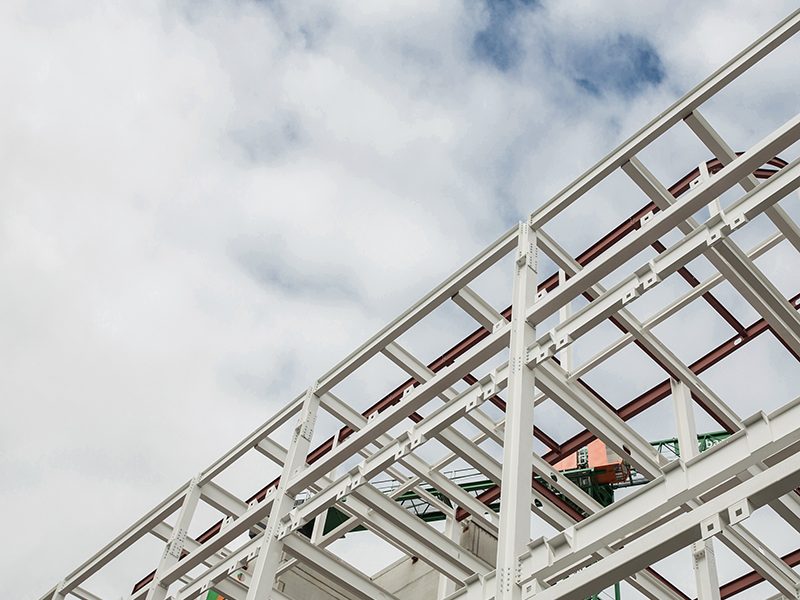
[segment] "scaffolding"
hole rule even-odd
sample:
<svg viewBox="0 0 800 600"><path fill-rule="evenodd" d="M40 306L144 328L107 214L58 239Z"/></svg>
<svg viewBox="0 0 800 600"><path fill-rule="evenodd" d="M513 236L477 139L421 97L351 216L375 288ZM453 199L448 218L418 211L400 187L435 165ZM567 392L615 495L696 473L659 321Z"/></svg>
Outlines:
<svg viewBox="0 0 800 600"><path fill-rule="evenodd" d="M800 549L781 557L747 528L747 518L766 505L800 533L800 398L770 412L739 414L699 376L768 331L793 357L800 360L800 294L787 299L755 262L782 242L800 252L800 230L781 203L800 186L800 160L781 160L800 136L799 114L741 152L735 152L700 112L703 105L800 30L800 10L786 18L491 245L330 370L208 468L200 472L42 596L42 600L95 599L89 580L145 535L163 541L162 557L131 577L130 600L187 600L215 595L241 600L294 599L278 582L297 568L310 569L350 598L396 600L399 594L361 572L330 547L347 532L365 530L427 565L438 576L431 598L469 600L547 600L619 596L620 582L647 598L679 600L689 596L651 566L682 548L691 548L693 573L699 600L727 598L766 580L777 597L798 598ZM612 177L621 177L646 204L575 257L548 231ZM730 337L691 363L683 362L652 330L698 302L709 306L730 326ZM597 439L614 452L639 486L622 499L604 501L557 464ZM627 402L609 401L585 381L626 348L635 348L663 372L663 380ZM667 188L641 158L675 129L686 125L713 157ZM433 361L420 358L400 343L436 312L451 303L477 322L477 328ZM381 356L403 370L408 378L364 411L339 395L342 384ZM634 417L670 397L678 438L652 444L633 426ZM220 484L223 474L253 455L278 468L279 476L263 482L263 471L252 472L255 493L241 498ZM580 425L583 431L561 442L541 428L534 413L546 401ZM645 321L636 316L637 302L677 278L689 285L688 291L665 302ZM497 539L496 555L479 557L459 543L458 530L470 522ZM713 545L722 543L753 570L720 586ZM712 291L725 281L760 315L752 324L742 324ZM620 335L579 365L572 351L587 335L610 323ZM487 276L505 284L512 305L500 310L478 291ZM759 215L773 224L769 234L745 251L734 234L748 229ZM189 535L199 506L212 507L221 517L197 535ZM695 410L705 412L722 430L696 441ZM714 272L700 281L690 263L703 256ZM546 523L553 535L531 537L531 523ZM425 451L434 442L448 453L432 463ZM315 426L335 421L329 432Z"/></svg>

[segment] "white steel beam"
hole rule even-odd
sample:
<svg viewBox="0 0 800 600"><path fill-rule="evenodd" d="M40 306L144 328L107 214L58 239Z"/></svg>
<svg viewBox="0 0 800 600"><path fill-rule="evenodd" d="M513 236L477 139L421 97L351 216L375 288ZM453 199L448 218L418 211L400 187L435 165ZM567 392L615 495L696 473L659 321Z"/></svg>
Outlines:
<svg viewBox="0 0 800 600"><path fill-rule="evenodd" d="M489 565L437 531L433 529L423 521L402 508L394 501L367 484L358 488L354 493L357 498L375 512L361 518L368 528L374 528L378 515L381 515L403 530L406 536L412 537L416 541L409 549L409 554L417 556L429 563L437 561L445 561L454 567L449 575L456 580L462 582L475 573L483 574L491 570ZM351 502L347 502L340 507L349 511ZM422 547L424 552L414 549Z"/></svg>
<svg viewBox="0 0 800 600"><path fill-rule="evenodd" d="M671 379L671 384L680 453L680 460L684 463L699 455L696 429L691 392L685 383ZM698 596L698 600L720 600L719 580L712 539L695 541L691 547L693 562L693 568Z"/></svg>
<svg viewBox="0 0 800 600"><path fill-rule="evenodd" d="M521 596L518 557L530 540L532 491L531 486L533 442L535 375L526 360L526 350L536 339L535 327L524 318L527 308L532 305L536 295L538 262L536 234L527 223L519 223L518 245L514 266L507 404L503 448L503 457L500 506L500 521L497 558L497 598L504 600L519 600Z"/></svg>
<svg viewBox="0 0 800 600"><path fill-rule="evenodd" d="M684 505L725 483L735 483L734 478L755 464L792 449L800 440L800 430L795 427L800 417L800 397L768 416L761 412L745 420L745 428L732 435L726 440L687 462L674 461L665 466L663 476L607 507L603 511L578 523L572 528L549 541L539 539L531 544L530 555L523 560L524 574L529 578L549 579L556 574L590 557L598 548L615 544L636 532L668 519L683 510Z"/></svg>
<svg viewBox="0 0 800 600"><path fill-rule="evenodd" d="M558 355L559 362L568 375L573 371L573 349L572 345L568 345ZM564 304L559 310L559 322L562 323L570 317L572 313L572 303L571 301ZM558 279L559 285L563 285L566 281L567 277L567 271L562 267L558 269Z"/></svg>
<svg viewBox="0 0 800 600"><path fill-rule="evenodd" d="M796 355L800 357L800 315L768 279L744 254L735 244L721 244L717 250L721 259L714 264L726 277L736 289L764 318L778 337L790 347Z"/></svg>
<svg viewBox="0 0 800 600"><path fill-rule="evenodd" d="M773 511L774 511L799 533L800 531L800 497L795 493L790 493L769 504ZM748 470L748 474L743 474L742 478L746 478L753 474L763 471L766 467L763 463L759 463Z"/></svg>
<svg viewBox="0 0 800 600"><path fill-rule="evenodd" d="M154 575L146 596L146 600L165 600L168 590L168 585L161 581L161 576L181 559L191 521L200 498L199 476L191 480L185 494L177 520L163 553L162 557Z"/></svg>
<svg viewBox="0 0 800 600"><path fill-rule="evenodd" d="M459 539L459 534L461 530L459 522L455 519L455 514L451 512L446 514L444 535L450 540L457 543ZM450 578L445 575L440 573L437 587L436 600L442 600L451 594L455 591L455 582Z"/></svg>
<svg viewBox="0 0 800 600"><path fill-rule="evenodd" d="M504 317L493 307L480 296L472 290L469 286L465 286L452 297L452 300L483 327L491 332L497 322L504 321Z"/></svg>
<svg viewBox="0 0 800 600"><path fill-rule="evenodd" d="M216 483L209 482L199 488L201 497L206 503L227 516L236 516L247 510L247 504L242 500Z"/></svg>

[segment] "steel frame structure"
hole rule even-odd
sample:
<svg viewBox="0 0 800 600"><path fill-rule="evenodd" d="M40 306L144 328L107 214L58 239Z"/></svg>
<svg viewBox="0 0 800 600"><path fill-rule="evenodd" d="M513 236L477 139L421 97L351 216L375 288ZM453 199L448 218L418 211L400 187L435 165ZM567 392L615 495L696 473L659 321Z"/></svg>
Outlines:
<svg viewBox="0 0 800 600"><path fill-rule="evenodd" d="M766 504L800 533L800 398L769 414L739 415L699 377L706 370L768 330L796 358L800 358L800 296L786 299L753 261L784 241L800 252L800 230L779 203L800 186L800 159L788 163L776 158L800 138L800 114L737 155L699 112L703 104L800 30L800 10L777 25L386 326L208 468L191 479L42 596L42 600L95 599L86 581L139 539L150 534L164 542L164 552L154 571L136 584L129 600L191 600L212 589L237 600L286 599L275 587L278 577L302 563L343 588L354 598L390 599L395 597L328 548L337 539L359 525L441 573L437 597L482 600L584 598L622 580L648 598L677 600L688 596L650 566L681 548L692 547L697 594L701 600L726 598L765 580L779 597L798 598L800 549L781 558L746 528L745 519ZM547 233L548 225L611 176L621 171L648 204L576 258ZM650 481L625 498L605 508L551 466L597 437ZM654 334L652 329L699 300L708 303L732 328L732 337L691 364L684 363ZM582 380L631 343L664 370L665 380L617 409ZM399 339L450 300L481 326L434 361L425 363L399 344ZM714 157L668 189L638 157L674 128L688 126ZM379 354L397 364L410 378L364 412L357 411L333 390ZM688 449L680 459L666 460L628 421L668 396L672 397L680 447ZM251 452L280 466L281 475L245 500L221 487L218 477ZM472 282L510 255L513 274L510 307L499 311L476 292ZM497 561L492 565L461 548L453 538L457 521L472 520L498 537ZM630 311L631 305L673 275L687 281L691 289L642 322ZM547 399L586 429L560 444L536 425L535 407ZM586 334L609 320L622 335L583 364L574 365L570 349ZM750 326L742 325L711 292L726 280L762 317ZM401 507L394 499L412 490L447 516L444 534ZM445 468L455 462L469 465L495 484L475 498L447 478ZM714 542L726 545L754 571L720 586L715 565ZM696 452L695 404L732 435L701 454ZM763 213L778 229L747 252L731 236ZM219 511L223 517L199 536L187 534L201 502ZM323 412L341 423L333 436L312 449L317 416ZM686 266L702 255L717 272L701 283ZM533 513L559 532L548 538L530 536ZM432 465L420 453L434 439L450 452ZM327 534L320 524L333 506L349 518ZM718 198L739 186L744 192L723 208ZM372 484L389 476L400 484L387 492ZM286 447L274 438L282 427L292 428ZM469 436L458 427L465 421L479 432ZM503 411L505 418L495 419L484 405ZM489 443L502 448L502 461L489 450ZM314 522L310 539L299 530ZM486 508L500 499L499 515ZM581 308L572 310L577 298L586 300ZM244 578L232 576L248 565ZM602 285L614 273L616 284Z"/></svg>

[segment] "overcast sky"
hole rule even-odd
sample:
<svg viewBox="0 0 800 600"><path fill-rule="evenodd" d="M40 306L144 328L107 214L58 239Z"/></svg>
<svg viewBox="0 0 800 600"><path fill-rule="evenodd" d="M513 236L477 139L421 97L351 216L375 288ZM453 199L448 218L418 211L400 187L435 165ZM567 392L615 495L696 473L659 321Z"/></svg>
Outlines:
<svg viewBox="0 0 800 600"><path fill-rule="evenodd" d="M6 0L0 4L0 357L0 482L3 535L0 587L9 598L35 598L169 493L215 459L395 315L793 9L796 2L594 2L334 2ZM718 110L719 129L751 143L797 110L795 73L762 106L765 125L751 128ZM126 592L132 580L98 581L98 591ZM675 159L674 172L689 172L698 161ZM388 392L395 380L377 386Z"/></svg>

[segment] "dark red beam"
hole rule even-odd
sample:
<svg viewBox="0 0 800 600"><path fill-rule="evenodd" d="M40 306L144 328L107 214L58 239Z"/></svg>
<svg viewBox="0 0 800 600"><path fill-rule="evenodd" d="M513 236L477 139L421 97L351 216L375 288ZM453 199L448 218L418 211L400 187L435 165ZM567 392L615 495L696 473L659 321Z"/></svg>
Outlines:
<svg viewBox="0 0 800 600"><path fill-rule="evenodd" d="M752 587L765 580L756 570L751 572L741 576L727 583L720 587L720 595L722 600L729 598ZM790 568L800 564L800 548L783 556L782 559Z"/></svg>

